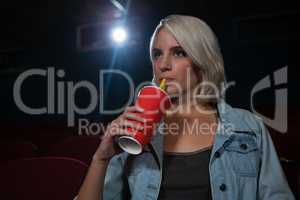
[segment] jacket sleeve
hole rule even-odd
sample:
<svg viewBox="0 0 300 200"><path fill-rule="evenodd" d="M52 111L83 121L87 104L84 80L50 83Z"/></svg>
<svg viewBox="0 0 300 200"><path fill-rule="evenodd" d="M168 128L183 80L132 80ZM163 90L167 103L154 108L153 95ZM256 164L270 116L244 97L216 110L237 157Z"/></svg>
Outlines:
<svg viewBox="0 0 300 200"><path fill-rule="evenodd" d="M288 185L275 149L271 138L269 133L267 129L261 121L261 160L258 194L260 200L294 200L295 198Z"/></svg>
<svg viewBox="0 0 300 200"><path fill-rule="evenodd" d="M125 178L123 171L124 165L120 155L112 157L108 165L104 181L103 192L103 200L123 200L127 198L126 196L128 191L127 188L127 183L126 185L127 180Z"/></svg>

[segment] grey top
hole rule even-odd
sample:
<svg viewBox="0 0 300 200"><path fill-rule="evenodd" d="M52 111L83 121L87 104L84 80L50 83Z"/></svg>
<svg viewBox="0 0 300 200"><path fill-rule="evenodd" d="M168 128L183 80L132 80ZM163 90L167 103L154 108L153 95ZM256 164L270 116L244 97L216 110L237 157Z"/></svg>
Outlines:
<svg viewBox="0 0 300 200"><path fill-rule="evenodd" d="M192 200L196 199L211 200L211 193L209 173L209 160L212 146L207 148L203 148L196 151L184 153L174 152L164 152L164 160L163 175L162 182L159 195L159 200L176 200L187 199Z"/></svg>

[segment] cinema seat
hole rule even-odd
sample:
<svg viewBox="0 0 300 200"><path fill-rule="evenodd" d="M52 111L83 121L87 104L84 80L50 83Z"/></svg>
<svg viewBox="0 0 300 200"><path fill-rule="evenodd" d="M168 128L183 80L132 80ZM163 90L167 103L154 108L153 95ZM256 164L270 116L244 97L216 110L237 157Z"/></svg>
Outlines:
<svg viewBox="0 0 300 200"><path fill-rule="evenodd" d="M18 200L69 200L74 198L78 191L83 180L88 167L82 162L78 160L69 158L45 157L39 157L41 158L21 159L10 161L0 166L0 189L1 199Z"/></svg>
<svg viewBox="0 0 300 200"><path fill-rule="evenodd" d="M82 161L88 165L89 165L90 161L91 161L92 157L100 143L100 137L98 136L74 136L66 138L66 139L52 145L45 149L41 150L43 156L50 156L69 157L74 158Z"/></svg>
<svg viewBox="0 0 300 200"><path fill-rule="evenodd" d="M6 161L22 158L36 157L38 148L36 145L30 142L24 141L3 141L1 142L0 143L0 163L6 162Z"/></svg>

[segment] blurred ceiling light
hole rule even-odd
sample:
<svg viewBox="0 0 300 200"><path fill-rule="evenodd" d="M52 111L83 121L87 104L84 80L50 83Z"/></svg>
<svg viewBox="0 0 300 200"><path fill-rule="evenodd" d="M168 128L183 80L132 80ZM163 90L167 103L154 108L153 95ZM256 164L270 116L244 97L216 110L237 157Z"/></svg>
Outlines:
<svg viewBox="0 0 300 200"><path fill-rule="evenodd" d="M127 34L126 30L122 27L117 27L113 29L112 32L112 37L113 41L119 44L124 43L127 39Z"/></svg>

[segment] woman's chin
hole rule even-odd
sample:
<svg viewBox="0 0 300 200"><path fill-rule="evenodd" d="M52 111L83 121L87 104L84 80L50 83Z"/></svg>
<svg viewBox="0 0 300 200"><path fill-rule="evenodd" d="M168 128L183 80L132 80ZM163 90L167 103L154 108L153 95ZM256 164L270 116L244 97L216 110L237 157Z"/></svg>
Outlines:
<svg viewBox="0 0 300 200"><path fill-rule="evenodd" d="M178 90L176 88L168 87L166 89L166 93L170 96L178 96L179 94Z"/></svg>

